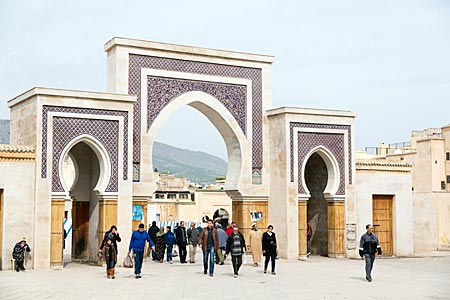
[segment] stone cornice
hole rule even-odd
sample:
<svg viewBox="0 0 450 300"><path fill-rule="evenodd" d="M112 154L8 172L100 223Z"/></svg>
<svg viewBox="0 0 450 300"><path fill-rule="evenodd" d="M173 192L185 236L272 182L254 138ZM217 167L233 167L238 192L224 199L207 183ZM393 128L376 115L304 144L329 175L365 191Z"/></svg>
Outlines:
<svg viewBox="0 0 450 300"><path fill-rule="evenodd" d="M1 144L0 145L0 161L4 162L5 161L13 162L16 161L22 161L35 160L35 149L32 147L19 145Z"/></svg>
<svg viewBox="0 0 450 300"><path fill-rule="evenodd" d="M367 172L383 172L404 173L410 173L412 168L412 164L402 161L375 160L357 160L356 163L356 170L362 172L360 171Z"/></svg>

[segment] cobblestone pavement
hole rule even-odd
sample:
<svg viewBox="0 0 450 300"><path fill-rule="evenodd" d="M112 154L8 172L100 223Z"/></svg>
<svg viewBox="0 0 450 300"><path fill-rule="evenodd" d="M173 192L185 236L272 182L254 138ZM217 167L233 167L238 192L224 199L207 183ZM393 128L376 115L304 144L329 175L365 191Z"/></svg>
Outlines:
<svg viewBox="0 0 450 300"><path fill-rule="evenodd" d="M290 300L295 299L450 299L450 256L422 258L380 259L376 260L373 275L374 281L369 283L364 280L364 262L360 260L340 259L333 259L321 257L311 257L307 262L277 260L277 275L263 274L263 267L252 267L251 258L247 257L247 265L243 266L237 279L233 278L232 267L229 257L224 266L216 265L214 277L204 276L199 254L197 264L180 264L177 257L172 265L155 263L151 261L144 262L142 279L134 279L132 269L116 268L116 280L106 280L104 268L80 264L69 264L62 270L28 270L24 272L0 271L0 299L134 299L255 299L259 300L268 299Z"/></svg>

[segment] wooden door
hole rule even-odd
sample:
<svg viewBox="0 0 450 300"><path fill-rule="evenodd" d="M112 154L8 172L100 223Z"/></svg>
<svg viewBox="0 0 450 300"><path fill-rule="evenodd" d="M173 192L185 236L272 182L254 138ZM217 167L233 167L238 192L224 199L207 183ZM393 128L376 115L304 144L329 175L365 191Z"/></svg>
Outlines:
<svg viewBox="0 0 450 300"><path fill-rule="evenodd" d="M393 196L375 195L373 197L373 220L374 232L378 237L384 256L393 256Z"/></svg>
<svg viewBox="0 0 450 300"><path fill-rule="evenodd" d="M72 210L73 214L73 219L72 242L72 258L77 259L88 259L89 226L89 202L74 201Z"/></svg>

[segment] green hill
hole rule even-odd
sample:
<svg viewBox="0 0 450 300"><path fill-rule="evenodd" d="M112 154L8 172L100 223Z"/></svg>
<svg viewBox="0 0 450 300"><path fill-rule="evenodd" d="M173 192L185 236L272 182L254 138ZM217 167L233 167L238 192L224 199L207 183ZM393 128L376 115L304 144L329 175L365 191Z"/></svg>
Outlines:
<svg viewBox="0 0 450 300"><path fill-rule="evenodd" d="M158 169L159 172L169 172L179 177L184 177L196 182L203 183L211 183L215 182L215 178L219 176L225 176L227 172L227 162L220 158L200 151L194 151L178 148L157 142L154 142L153 151L153 166Z"/></svg>

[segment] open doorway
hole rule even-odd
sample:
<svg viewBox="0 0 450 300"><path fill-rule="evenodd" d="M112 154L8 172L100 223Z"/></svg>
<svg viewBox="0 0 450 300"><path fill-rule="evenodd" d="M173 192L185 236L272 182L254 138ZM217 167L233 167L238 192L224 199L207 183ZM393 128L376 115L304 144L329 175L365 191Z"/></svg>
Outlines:
<svg viewBox="0 0 450 300"><path fill-rule="evenodd" d="M305 179L306 185L310 193L310 198L307 205L307 221L311 228L313 233L310 242L310 251L312 255L328 256L328 220L327 203L324 194L328 181L328 171L325 162L319 154L315 153L311 155L306 164L305 171Z"/></svg>

